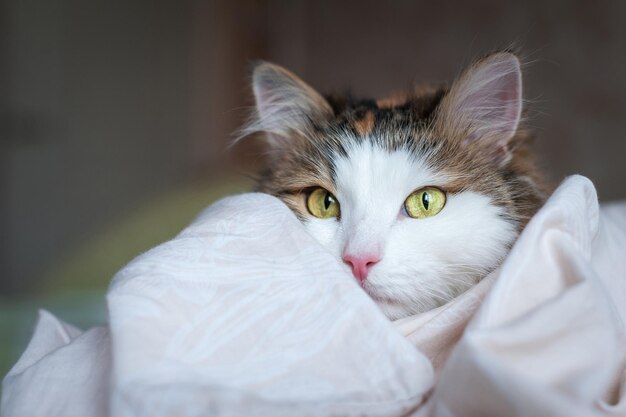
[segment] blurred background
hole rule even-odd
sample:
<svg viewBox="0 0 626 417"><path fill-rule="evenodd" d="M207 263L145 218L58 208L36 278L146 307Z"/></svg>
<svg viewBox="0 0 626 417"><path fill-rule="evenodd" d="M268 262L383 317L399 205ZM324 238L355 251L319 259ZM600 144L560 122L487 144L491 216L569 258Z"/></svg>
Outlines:
<svg viewBox="0 0 626 417"><path fill-rule="evenodd" d="M491 50L515 46L522 52L525 64L525 96L531 104L530 125L537 129L541 161L556 182L572 173L581 173L595 181L601 200L626 198L626 2L620 0L591 2L528 0L521 2L482 0L469 2L285 0L212 1L98 0L1 0L0 5L0 374L4 375L22 351L32 331L38 308L46 308L65 320L86 327L107 321L103 293L115 272L139 253L175 235L204 207L221 196L251 189L246 175L256 171L262 148L252 139L229 150L227 145L252 105L248 84L252 62L262 58L288 67L321 91L352 89L356 94L376 97L409 86L413 81L450 81L467 63Z"/></svg>

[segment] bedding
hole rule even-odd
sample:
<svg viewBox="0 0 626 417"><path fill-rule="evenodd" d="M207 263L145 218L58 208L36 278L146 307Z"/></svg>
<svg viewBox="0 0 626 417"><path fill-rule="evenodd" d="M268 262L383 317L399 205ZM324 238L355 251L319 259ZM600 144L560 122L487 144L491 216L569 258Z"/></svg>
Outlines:
<svg viewBox="0 0 626 417"><path fill-rule="evenodd" d="M435 310L390 322L357 284L350 273L308 234L282 202L265 194L245 194L227 198L210 206L178 236L138 257L114 277L107 295L109 325L82 331L43 311L26 351L4 379L0 413L4 416L198 416L265 416L626 416L626 203L599 207L594 187L587 178L576 176L566 179L527 226L501 267L464 294Z"/></svg>

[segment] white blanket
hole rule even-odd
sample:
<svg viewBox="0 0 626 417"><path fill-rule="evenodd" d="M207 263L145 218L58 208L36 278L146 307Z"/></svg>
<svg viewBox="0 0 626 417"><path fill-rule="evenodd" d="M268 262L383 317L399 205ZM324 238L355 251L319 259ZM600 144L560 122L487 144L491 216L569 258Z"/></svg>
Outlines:
<svg viewBox="0 0 626 417"><path fill-rule="evenodd" d="M116 275L107 297L111 324L83 332L42 311L34 336L24 354L3 381L2 416L338 416L626 416L626 204L598 208L594 186L584 177L572 177L564 182L526 228L501 268L463 295L436 310L390 323L338 262L309 236L291 212L279 200L263 194L246 194L225 199L209 207L177 237L140 256Z"/></svg>

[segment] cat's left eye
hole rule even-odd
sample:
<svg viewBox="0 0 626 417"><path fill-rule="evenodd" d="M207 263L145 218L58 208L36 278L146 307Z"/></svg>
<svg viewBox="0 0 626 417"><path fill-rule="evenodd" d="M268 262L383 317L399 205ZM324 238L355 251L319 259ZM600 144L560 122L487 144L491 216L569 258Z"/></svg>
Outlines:
<svg viewBox="0 0 626 417"><path fill-rule="evenodd" d="M404 209L409 216L413 218L426 218L431 217L439 213L444 207L446 200L446 196L445 192L435 187L425 187L414 192L406 198L404 205Z"/></svg>
<svg viewBox="0 0 626 417"><path fill-rule="evenodd" d="M307 207L309 211L313 216L324 219L329 218L338 217L340 213L340 208L337 199L326 189L320 187L315 189L307 196Z"/></svg>

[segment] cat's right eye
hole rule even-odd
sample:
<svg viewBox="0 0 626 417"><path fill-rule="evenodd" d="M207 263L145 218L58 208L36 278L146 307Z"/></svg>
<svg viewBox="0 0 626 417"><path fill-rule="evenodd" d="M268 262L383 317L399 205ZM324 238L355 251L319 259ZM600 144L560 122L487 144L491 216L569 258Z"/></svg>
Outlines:
<svg viewBox="0 0 626 417"><path fill-rule="evenodd" d="M313 190L307 197L307 207L310 213L314 216L322 219L331 218L335 218L339 216L340 212L339 202L337 200L328 190L318 187Z"/></svg>

